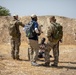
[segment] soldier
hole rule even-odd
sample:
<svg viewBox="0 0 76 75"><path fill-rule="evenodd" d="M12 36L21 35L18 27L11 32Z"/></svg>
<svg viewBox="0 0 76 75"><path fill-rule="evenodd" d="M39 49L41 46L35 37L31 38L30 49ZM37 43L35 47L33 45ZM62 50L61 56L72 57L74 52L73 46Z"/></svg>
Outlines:
<svg viewBox="0 0 76 75"><path fill-rule="evenodd" d="M9 29L9 33L11 37L11 54L13 59L15 59L19 60L19 49L21 42L20 38L21 40L21 34L19 29L19 25L20 26L24 27L26 25L22 24L23 23L18 20L18 15L13 15L13 18L10 22Z"/></svg>
<svg viewBox="0 0 76 75"><path fill-rule="evenodd" d="M45 57L45 66L49 66L50 62L50 58L49 55L51 48L53 49L54 63L50 66L57 67L58 66L59 56L59 41L61 41L63 34L62 30L62 26L57 23L56 22L55 16L51 16L53 17L50 17L50 23L51 23L49 27L48 26L47 35L48 40L47 47L45 53L46 54ZM59 30L60 30L62 31L58 31L57 26L58 25L59 26Z"/></svg>
<svg viewBox="0 0 76 75"><path fill-rule="evenodd" d="M32 13L31 18L32 21L31 22L33 23L34 31L33 35L34 33L33 37L29 38L28 37L29 43L29 45L31 49L30 53L30 57L31 65L36 66L40 65L36 63L36 62L38 58L38 52L39 48L38 41L38 37L40 34L38 27L39 26L37 21L37 17L34 13L33 15Z"/></svg>
<svg viewBox="0 0 76 75"><path fill-rule="evenodd" d="M42 37L41 42L39 45L39 52L38 57L40 58L44 58L45 56L45 46L46 48L45 40L47 39L43 38Z"/></svg>

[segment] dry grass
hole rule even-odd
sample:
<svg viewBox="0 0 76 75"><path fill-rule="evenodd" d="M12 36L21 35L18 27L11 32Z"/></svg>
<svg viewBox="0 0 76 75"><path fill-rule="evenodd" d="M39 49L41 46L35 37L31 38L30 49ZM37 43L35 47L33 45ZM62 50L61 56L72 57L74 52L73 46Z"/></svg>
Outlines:
<svg viewBox="0 0 76 75"><path fill-rule="evenodd" d="M59 66L58 68L54 68L50 66L51 67L46 67L40 66L36 67L38 66L34 67L36 66L31 66L30 61L28 61L27 52L27 47L28 47L26 43L22 43L20 49L20 58L22 59L21 61L13 60L11 57L10 51L11 52L10 48L10 44L1 44L0 47L0 75L76 75L76 46L72 45L61 45L60 48L60 53ZM37 62L40 63L44 63L44 61L40 61L45 59L39 59L41 60ZM51 63L53 63L53 58L49 59L51 60Z"/></svg>

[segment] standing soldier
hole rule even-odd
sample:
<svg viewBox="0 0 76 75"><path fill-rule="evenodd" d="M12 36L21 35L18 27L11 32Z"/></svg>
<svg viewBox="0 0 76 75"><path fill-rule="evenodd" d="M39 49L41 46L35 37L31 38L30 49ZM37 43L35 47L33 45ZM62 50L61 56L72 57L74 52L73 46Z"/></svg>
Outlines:
<svg viewBox="0 0 76 75"><path fill-rule="evenodd" d="M63 34L62 28L63 29L61 25L57 23L56 22L55 16L51 16L53 17L50 17L50 26L48 28L47 32L48 44L47 43L48 47L45 52L46 56L45 54L45 65L48 66L49 66L50 62L50 58L49 55L51 48L53 49L54 63L50 66L57 67L58 66L59 56L59 41L61 41Z"/></svg>
<svg viewBox="0 0 76 75"><path fill-rule="evenodd" d="M11 54L13 59L15 59L19 60L19 47L21 43L21 39L20 41L21 38L21 34L19 29L19 25L20 26L24 27L24 24L21 24L23 23L18 20L18 15L14 15L12 21L11 19L9 27L8 30L9 28L9 33L11 37Z"/></svg>

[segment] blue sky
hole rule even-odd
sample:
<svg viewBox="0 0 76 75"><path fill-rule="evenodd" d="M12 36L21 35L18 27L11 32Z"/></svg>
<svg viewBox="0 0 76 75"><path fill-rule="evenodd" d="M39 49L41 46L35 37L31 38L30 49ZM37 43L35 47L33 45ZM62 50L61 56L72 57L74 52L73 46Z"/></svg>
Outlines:
<svg viewBox="0 0 76 75"><path fill-rule="evenodd" d="M5 7L10 10L10 12L13 16L13 14L17 14L21 16L27 16L32 14L36 14L40 16L47 15L54 15L63 16L71 18L76 18L76 0L0 0L0 5Z"/></svg>

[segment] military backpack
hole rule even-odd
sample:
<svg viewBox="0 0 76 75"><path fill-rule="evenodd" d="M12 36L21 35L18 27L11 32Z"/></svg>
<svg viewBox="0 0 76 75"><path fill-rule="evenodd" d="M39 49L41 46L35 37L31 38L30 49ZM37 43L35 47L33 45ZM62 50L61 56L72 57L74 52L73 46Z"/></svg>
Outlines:
<svg viewBox="0 0 76 75"><path fill-rule="evenodd" d="M63 36L63 27L58 23L53 24L54 26L54 30L52 34L52 38L56 40L61 40Z"/></svg>

